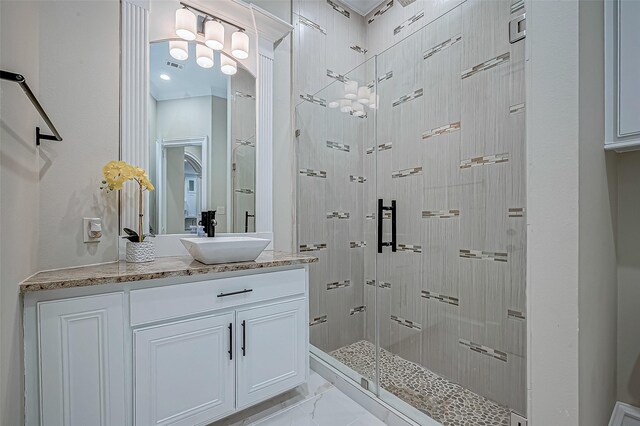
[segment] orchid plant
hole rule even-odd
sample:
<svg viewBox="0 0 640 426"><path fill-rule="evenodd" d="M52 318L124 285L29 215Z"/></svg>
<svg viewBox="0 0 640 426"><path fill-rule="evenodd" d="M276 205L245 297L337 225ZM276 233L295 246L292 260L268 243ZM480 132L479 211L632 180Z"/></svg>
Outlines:
<svg viewBox="0 0 640 426"><path fill-rule="evenodd" d="M145 238L143 231L143 190L152 191L155 189L148 177L147 172L143 169L129 164L124 161L111 161L102 168L104 178L100 189L105 190L108 192L121 190L126 182L131 180L136 182L138 186L139 214L138 227L138 233L128 228L123 228L127 235L125 238L132 242L143 242Z"/></svg>

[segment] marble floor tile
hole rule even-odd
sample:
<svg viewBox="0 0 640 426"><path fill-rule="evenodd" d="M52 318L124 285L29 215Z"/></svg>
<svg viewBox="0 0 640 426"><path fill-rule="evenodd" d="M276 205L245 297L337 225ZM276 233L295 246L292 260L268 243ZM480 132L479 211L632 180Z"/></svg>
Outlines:
<svg viewBox="0 0 640 426"><path fill-rule="evenodd" d="M510 410L468 390L463 387L436 374L418 364L406 360L381 348L380 357L381 384L384 389L405 401L445 426L467 426L471 425L500 426L509 426ZM375 347L372 343L363 340L330 352L337 360L373 381L375 369Z"/></svg>

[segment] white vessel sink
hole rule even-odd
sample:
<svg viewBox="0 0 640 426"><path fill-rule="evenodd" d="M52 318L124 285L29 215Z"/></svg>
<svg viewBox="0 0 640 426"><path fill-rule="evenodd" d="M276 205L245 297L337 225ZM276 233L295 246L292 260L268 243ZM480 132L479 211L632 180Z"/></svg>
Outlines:
<svg viewBox="0 0 640 426"><path fill-rule="evenodd" d="M193 258L202 263L207 264L212 264L250 261L254 261L269 244L271 240L261 238L238 236L231 237L207 237L181 238L180 240Z"/></svg>

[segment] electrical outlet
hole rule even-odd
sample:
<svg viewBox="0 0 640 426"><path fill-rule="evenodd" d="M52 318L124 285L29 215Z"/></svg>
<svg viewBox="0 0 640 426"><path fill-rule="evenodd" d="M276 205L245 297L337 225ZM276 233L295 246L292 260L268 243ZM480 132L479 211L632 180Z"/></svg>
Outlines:
<svg viewBox="0 0 640 426"><path fill-rule="evenodd" d="M83 218L83 239L84 243L95 243L100 242L102 235L102 227L101 218Z"/></svg>
<svg viewBox="0 0 640 426"><path fill-rule="evenodd" d="M512 412L511 415L511 426L527 426L527 419L517 414Z"/></svg>

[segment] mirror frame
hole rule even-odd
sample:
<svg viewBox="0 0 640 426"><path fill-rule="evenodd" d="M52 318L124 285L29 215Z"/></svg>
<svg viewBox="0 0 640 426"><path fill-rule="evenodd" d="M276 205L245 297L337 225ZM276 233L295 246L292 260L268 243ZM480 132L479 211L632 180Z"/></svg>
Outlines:
<svg viewBox="0 0 640 426"><path fill-rule="evenodd" d="M256 179L255 233L243 234L259 236L273 240L273 90L273 63L275 46L293 30L293 26L259 7L240 0L215 0L215 7L207 0L187 1L194 6L246 28L248 36L256 38L257 51L254 55L257 60L257 66L245 65L243 60L237 61L249 70L255 69L256 77ZM148 170L149 164L148 106L146 101L149 95L149 22L150 0L121 0L121 73L120 106L120 159ZM134 226L137 222L136 196L134 185L129 185L120 192L120 229ZM167 234L158 236L154 239L157 257L186 255L187 251L178 240L192 234ZM148 229L149 195L145 192L144 203L144 228ZM124 259L126 239L120 238L119 249L119 258ZM272 242L267 249L272 249Z"/></svg>

